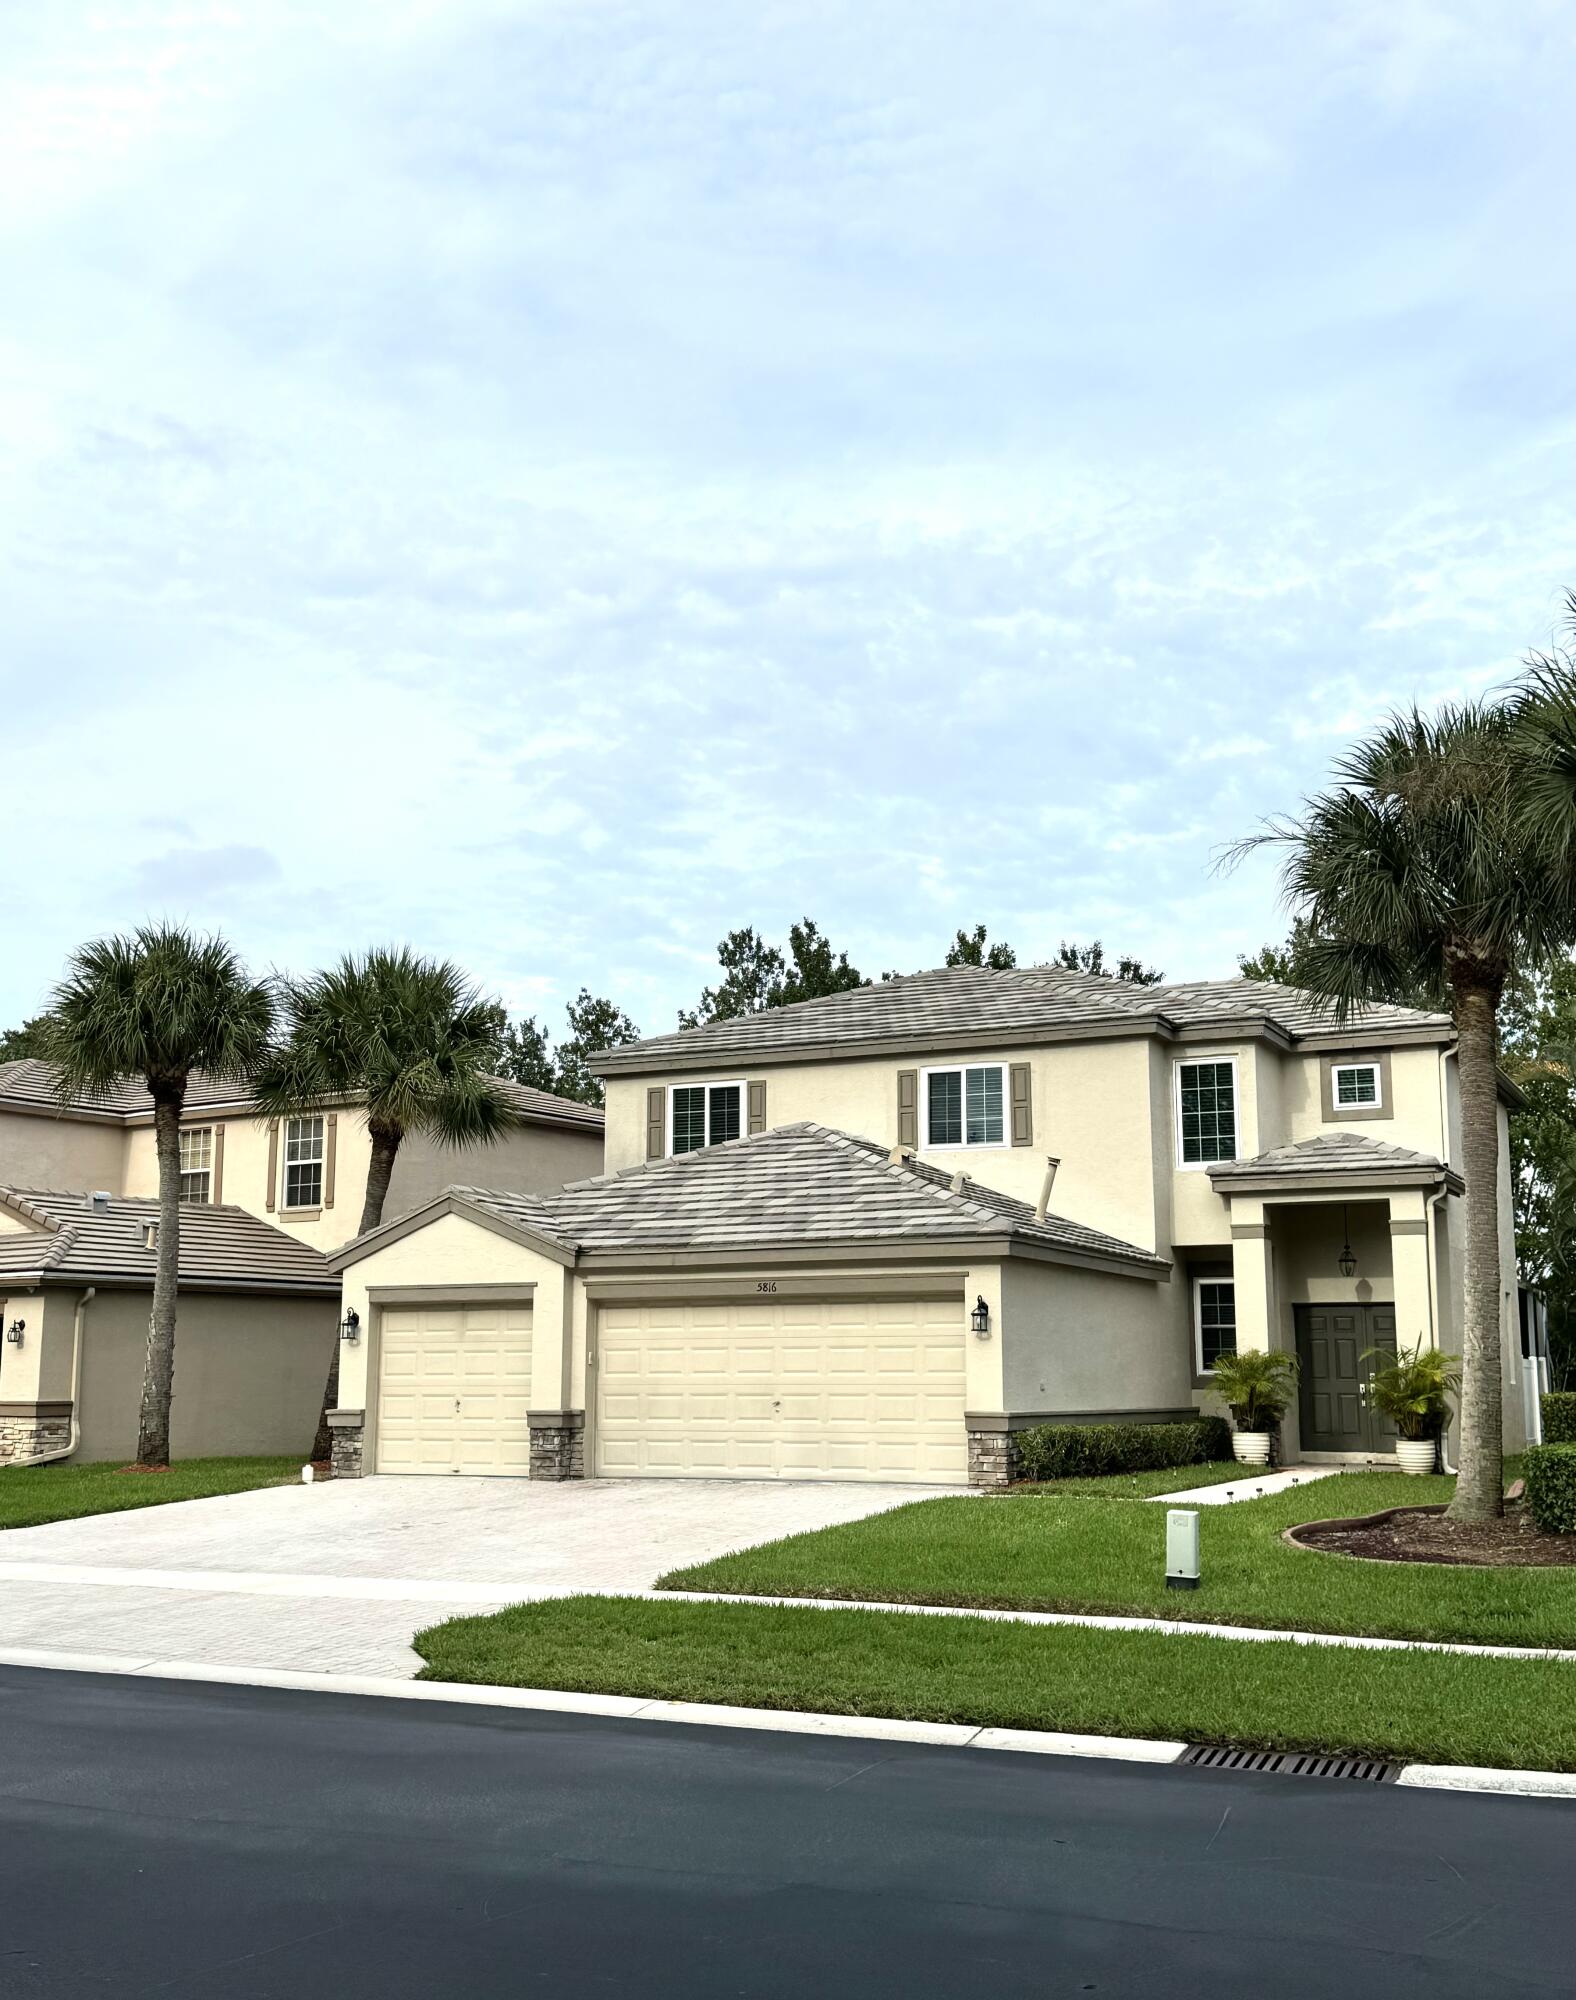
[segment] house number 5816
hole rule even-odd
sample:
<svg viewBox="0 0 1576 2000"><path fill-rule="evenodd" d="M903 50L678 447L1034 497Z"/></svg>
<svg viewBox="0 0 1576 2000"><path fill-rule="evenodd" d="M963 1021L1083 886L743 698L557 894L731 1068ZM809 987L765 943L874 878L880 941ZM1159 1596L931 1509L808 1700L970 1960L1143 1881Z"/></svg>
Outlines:
<svg viewBox="0 0 1576 2000"><path fill-rule="evenodd" d="M757 1292L763 1294L775 1294L778 1290L778 1282L774 1280L762 1280L757 1283Z"/></svg>

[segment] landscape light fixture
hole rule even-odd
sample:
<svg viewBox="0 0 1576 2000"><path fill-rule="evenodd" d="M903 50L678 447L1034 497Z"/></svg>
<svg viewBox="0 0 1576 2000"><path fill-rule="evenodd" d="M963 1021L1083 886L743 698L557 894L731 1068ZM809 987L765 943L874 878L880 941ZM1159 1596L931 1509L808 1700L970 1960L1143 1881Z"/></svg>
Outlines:
<svg viewBox="0 0 1576 2000"><path fill-rule="evenodd" d="M6 1340L10 1344L19 1348L23 1343L25 1328L25 1320L17 1319L10 1324L6 1331Z"/></svg>
<svg viewBox="0 0 1576 2000"><path fill-rule="evenodd" d="M347 1344L358 1341L360 1321L358 1313L352 1308L347 1311L340 1327L340 1339Z"/></svg>
<svg viewBox="0 0 1576 2000"><path fill-rule="evenodd" d="M1343 1203L1343 1246L1338 1259L1338 1267L1342 1278L1350 1279L1356 1271L1357 1261L1350 1245L1347 1209Z"/></svg>
<svg viewBox="0 0 1576 2000"><path fill-rule="evenodd" d="M987 1303L981 1294L971 1315L971 1326L976 1338L987 1339L990 1335L990 1315Z"/></svg>

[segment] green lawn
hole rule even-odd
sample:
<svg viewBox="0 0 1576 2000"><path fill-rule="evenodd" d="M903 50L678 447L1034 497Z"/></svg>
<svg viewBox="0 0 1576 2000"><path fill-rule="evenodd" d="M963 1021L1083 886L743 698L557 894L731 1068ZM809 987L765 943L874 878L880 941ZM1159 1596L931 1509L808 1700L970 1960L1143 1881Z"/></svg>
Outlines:
<svg viewBox="0 0 1576 2000"><path fill-rule="evenodd" d="M117 1463L73 1464L0 1468L0 1530L28 1527L59 1520L224 1494L299 1480L301 1457L212 1458L177 1461L164 1473L126 1472Z"/></svg>
<svg viewBox="0 0 1576 2000"><path fill-rule="evenodd" d="M1576 1647L1576 1570L1499 1570L1367 1563L1292 1547L1281 1540L1282 1529L1301 1520L1367 1514L1395 1504L1423 1504L1449 1498L1452 1481L1381 1473L1342 1475L1258 1500L1200 1509L1203 1587L1190 1594L1164 1588L1164 1509L1120 1499L1034 1495L923 1501L852 1523L759 1546L662 1577L662 1588L1050 1610L1080 1610L1385 1636Z"/></svg>
<svg viewBox="0 0 1576 2000"><path fill-rule="evenodd" d="M416 1635L426 1679L561 1689L763 1707L1203 1741L1285 1749L1346 1750L1396 1758L1576 1770L1576 1666L1149 1634L1006 1625L942 1616L578 1597L517 1606L490 1616L459 1618Z"/></svg>
<svg viewBox="0 0 1576 2000"><path fill-rule="evenodd" d="M1214 1484L1235 1483L1251 1489L1250 1482L1257 1474L1232 1460L1133 1473L1061 1479L1015 1489L1015 1496L1054 1498L1089 1495L1141 1499Z"/></svg>

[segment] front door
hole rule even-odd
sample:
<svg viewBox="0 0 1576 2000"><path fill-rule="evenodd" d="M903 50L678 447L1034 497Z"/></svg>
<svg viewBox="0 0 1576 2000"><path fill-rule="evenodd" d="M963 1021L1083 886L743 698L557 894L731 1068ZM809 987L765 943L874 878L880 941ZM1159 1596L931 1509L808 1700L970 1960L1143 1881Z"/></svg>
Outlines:
<svg viewBox="0 0 1576 2000"><path fill-rule="evenodd" d="M1363 1356L1374 1348L1396 1350L1394 1307L1389 1304L1353 1305L1296 1305L1294 1311L1299 1373L1300 1441L1304 1451L1339 1452L1385 1452L1391 1449L1396 1434L1392 1425L1374 1410L1367 1385L1372 1366Z"/></svg>

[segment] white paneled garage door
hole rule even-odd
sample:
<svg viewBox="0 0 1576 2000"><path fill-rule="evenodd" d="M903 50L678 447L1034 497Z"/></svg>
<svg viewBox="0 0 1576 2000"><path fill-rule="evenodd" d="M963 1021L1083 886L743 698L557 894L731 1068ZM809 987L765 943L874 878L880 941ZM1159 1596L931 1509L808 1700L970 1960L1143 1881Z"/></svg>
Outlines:
<svg viewBox="0 0 1576 2000"><path fill-rule="evenodd" d="M476 1303L382 1308L376 1470L387 1473L478 1473L520 1476L528 1474L532 1312L529 1303Z"/></svg>
<svg viewBox="0 0 1576 2000"><path fill-rule="evenodd" d="M604 1475L962 1482L968 1473L964 1421L964 1308L961 1299L872 1299L724 1304L605 1305L598 1316L596 1470Z"/></svg>

